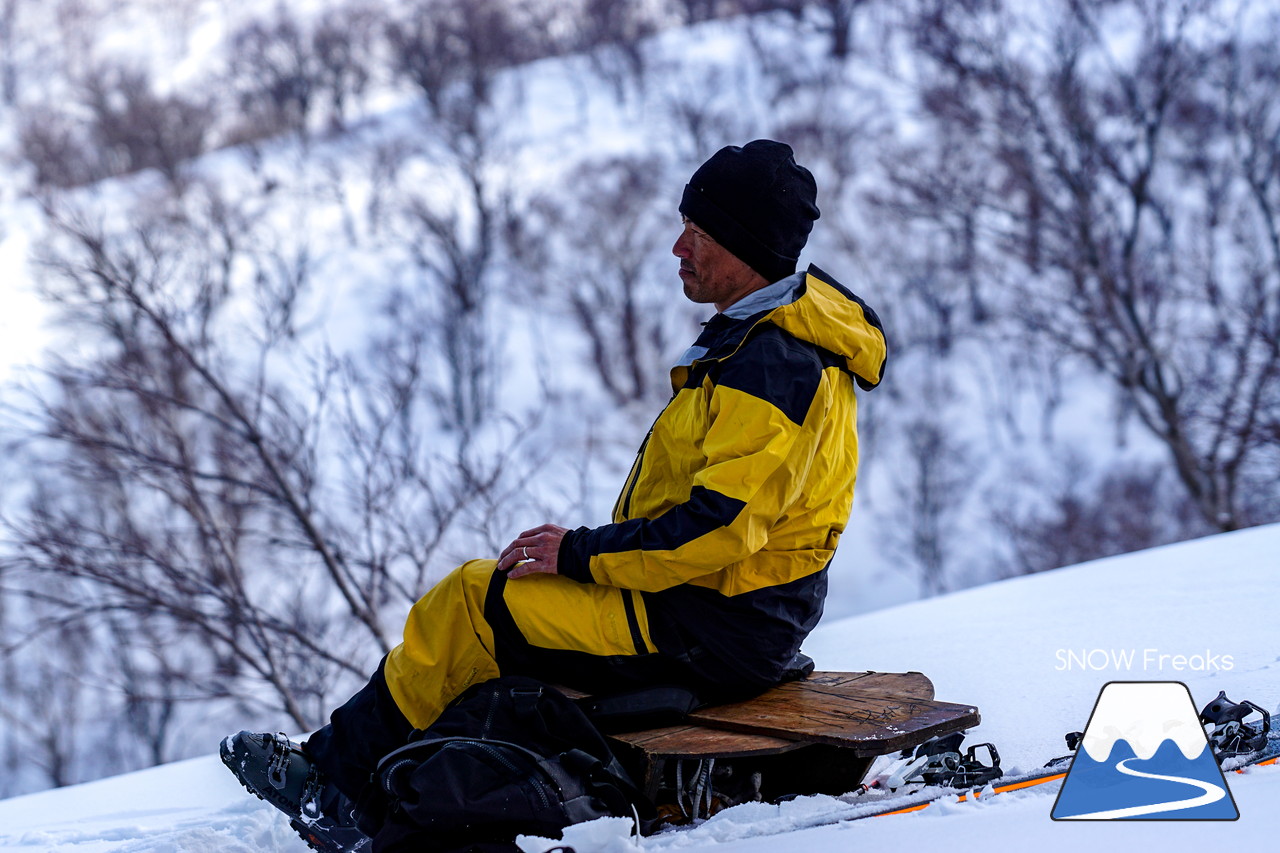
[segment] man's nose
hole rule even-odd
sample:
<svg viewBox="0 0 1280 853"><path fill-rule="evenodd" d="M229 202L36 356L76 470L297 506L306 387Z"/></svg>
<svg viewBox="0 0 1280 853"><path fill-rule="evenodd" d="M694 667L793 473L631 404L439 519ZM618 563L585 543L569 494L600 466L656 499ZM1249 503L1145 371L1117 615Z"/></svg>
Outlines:
<svg viewBox="0 0 1280 853"><path fill-rule="evenodd" d="M672 248L672 253L677 257L683 259L689 257L690 253L689 247L688 232L684 231L676 240Z"/></svg>

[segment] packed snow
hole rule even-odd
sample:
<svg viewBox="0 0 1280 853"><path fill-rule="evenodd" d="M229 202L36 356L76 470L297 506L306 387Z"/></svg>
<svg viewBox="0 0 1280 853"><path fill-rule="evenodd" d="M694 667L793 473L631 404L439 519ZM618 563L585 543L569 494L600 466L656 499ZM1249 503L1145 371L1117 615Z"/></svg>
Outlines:
<svg viewBox="0 0 1280 853"><path fill-rule="evenodd" d="M1275 644L1275 617L1280 601L1276 570L1280 544L1280 524L1182 543L994 584L821 625L805 646L823 670L920 670L932 678L939 699L978 705L984 720L969 739L996 743L1007 771L1028 770L1065 751L1062 734L1084 729L1102 686L1111 681L1182 681L1199 708L1223 690L1235 701L1248 699L1272 711L1280 704L1280 653ZM833 853L856 849L1077 851L1091 845L1114 849L1196 850L1225 844L1242 849L1272 849L1280 831L1280 765L1227 775L1241 817L1236 822L1161 822L1063 823L1050 820L1056 787L1051 785L972 803L943 802L915 814L825 825L831 818L857 809L857 804L830 797L808 797L779 805L749 804L730 809L693 828L662 833L641 841L642 849ZM0 802L0 851L179 853L306 850L275 810L245 794L208 745L211 755L140 772ZM614 853L635 848L627 822L618 818L570 828L564 839L580 853ZM527 853L540 853L553 845L548 840L523 839Z"/></svg>

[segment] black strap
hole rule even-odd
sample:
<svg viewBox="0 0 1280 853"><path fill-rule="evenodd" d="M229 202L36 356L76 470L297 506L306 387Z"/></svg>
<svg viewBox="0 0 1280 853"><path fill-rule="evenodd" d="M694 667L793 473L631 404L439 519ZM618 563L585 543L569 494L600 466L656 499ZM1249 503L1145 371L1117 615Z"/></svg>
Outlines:
<svg viewBox="0 0 1280 853"><path fill-rule="evenodd" d="M679 685L659 685L644 688L587 697L578 701L579 706L597 728L606 733L635 731L677 724L704 704L693 690Z"/></svg>

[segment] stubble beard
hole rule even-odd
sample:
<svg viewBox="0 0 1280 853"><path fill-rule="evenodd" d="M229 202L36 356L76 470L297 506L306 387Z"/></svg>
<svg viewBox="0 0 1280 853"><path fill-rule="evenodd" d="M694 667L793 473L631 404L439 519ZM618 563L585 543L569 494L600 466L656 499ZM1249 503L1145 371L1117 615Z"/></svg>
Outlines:
<svg viewBox="0 0 1280 853"><path fill-rule="evenodd" d="M696 304L705 304L714 301L707 294L700 278L695 274L681 277L684 296L690 301Z"/></svg>

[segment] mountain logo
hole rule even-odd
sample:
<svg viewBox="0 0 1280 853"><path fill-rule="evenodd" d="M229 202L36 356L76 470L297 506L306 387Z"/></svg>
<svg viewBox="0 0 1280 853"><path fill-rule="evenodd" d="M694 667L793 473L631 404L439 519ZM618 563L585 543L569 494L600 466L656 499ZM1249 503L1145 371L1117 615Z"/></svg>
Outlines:
<svg viewBox="0 0 1280 853"><path fill-rule="evenodd" d="M1051 815L1054 820L1235 820L1240 816L1221 770L1216 761L1186 685L1180 682L1109 682L1102 688L1067 776L1058 795Z"/></svg>

